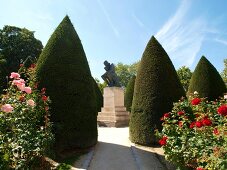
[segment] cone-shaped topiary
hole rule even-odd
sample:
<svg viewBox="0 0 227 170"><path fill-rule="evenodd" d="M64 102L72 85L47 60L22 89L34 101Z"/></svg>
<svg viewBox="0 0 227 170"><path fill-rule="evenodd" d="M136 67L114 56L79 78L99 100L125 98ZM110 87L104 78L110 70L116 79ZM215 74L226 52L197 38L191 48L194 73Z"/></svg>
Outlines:
<svg viewBox="0 0 227 170"><path fill-rule="evenodd" d="M101 111L101 109L103 106L103 96L99 88L97 83L96 82L94 78L93 79L93 83L95 92L95 96L96 100L94 101L96 101L97 113Z"/></svg>
<svg viewBox="0 0 227 170"><path fill-rule="evenodd" d="M200 97L206 97L210 100L214 100L220 98L218 97L223 97L223 95L226 91L226 87L224 82L220 75L214 66L203 56L202 56L195 69L192 75L189 86L188 92L187 94L189 95L195 91L197 91L198 92Z"/></svg>
<svg viewBox="0 0 227 170"><path fill-rule="evenodd" d="M136 77L135 75L133 76L132 76L127 85L125 95L125 101L124 101L126 109L127 109L127 111L131 112L132 103L134 90L134 86Z"/></svg>
<svg viewBox="0 0 227 170"><path fill-rule="evenodd" d="M97 141L97 114L93 81L85 54L80 40L68 16L66 16L59 25L51 36L46 46L38 59L36 71L37 78L40 82L39 87L46 87L47 93L52 101L51 106L51 120L54 124L53 129L54 127L55 138L56 138L54 147L57 154L65 150L79 147L82 148L94 145Z"/></svg>
<svg viewBox="0 0 227 170"><path fill-rule="evenodd" d="M148 43L141 60L140 66L139 66L136 79L135 84L132 108L130 116L130 138L132 142L137 143L143 145L151 145L157 142L155 138L154 131L156 129L161 129L161 123L160 119L164 113L171 111L174 102L178 100L183 96L185 96L184 90L178 78L177 74L171 61L167 54L163 48L155 38L153 35Z"/></svg>

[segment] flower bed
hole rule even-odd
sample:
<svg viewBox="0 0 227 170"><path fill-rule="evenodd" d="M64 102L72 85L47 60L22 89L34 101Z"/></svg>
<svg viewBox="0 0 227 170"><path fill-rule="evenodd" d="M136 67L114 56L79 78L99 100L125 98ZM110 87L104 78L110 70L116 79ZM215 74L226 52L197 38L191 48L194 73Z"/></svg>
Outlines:
<svg viewBox="0 0 227 170"><path fill-rule="evenodd" d="M10 78L9 86L5 94L1 97L0 110L0 169L33 169L31 168L37 161L41 164L44 159L44 155L47 151L50 146L53 139L53 136L51 132L51 124L49 120L49 113L48 108L49 99L45 95L45 87L40 92L37 88L37 83L33 75L34 69L34 64L28 69L23 67L20 69L20 73L11 73Z"/></svg>
<svg viewBox="0 0 227 170"><path fill-rule="evenodd" d="M175 103L173 108L171 112L167 113L166 112L162 118L163 122L163 130L159 133L157 130L157 136L160 138L159 143L163 147L166 159L175 164L179 169L183 169L188 168L200 170L221 170L227 169L227 103L225 99L218 100L214 102L209 102L205 99L201 99L196 96L192 99L183 99L177 103Z"/></svg>

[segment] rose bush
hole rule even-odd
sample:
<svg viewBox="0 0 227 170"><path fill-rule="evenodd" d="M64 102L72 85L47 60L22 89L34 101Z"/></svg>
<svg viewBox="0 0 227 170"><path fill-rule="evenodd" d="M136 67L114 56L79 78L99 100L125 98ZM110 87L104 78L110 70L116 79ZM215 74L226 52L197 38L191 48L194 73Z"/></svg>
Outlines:
<svg viewBox="0 0 227 170"><path fill-rule="evenodd" d="M179 102L175 103L173 108L171 112L165 113L161 119L163 122L163 128L161 132L157 132L157 136L160 138L159 143L163 147L166 159L173 163L180 169L185 169L186 167L190 169L205 170L222 170L227 169L227 104L226 100L222 99L218 100L214 102L210 102L205 99L201 99L194 95L194 98L184 99L180 100Z"/></svg>
<svg viewBox="0 0 227 170"><path fill-rule="evenodd" d="M31 169L31 168L35 162L36 164L38 160L41 165L44 156L48 150L51 145L53 139L53 135L51 132L51 124L49 120L48 104L50 101L45 95L45 88L40 92L37 88L37 83L33 75L34 68L33 66L28 69L22 67L20 70L20 74L15 72L11 73L10 78L9 86L4 95L1 96L0 111L0 169ZM43 96L45 96L45 100L43 100Z"/></svg>

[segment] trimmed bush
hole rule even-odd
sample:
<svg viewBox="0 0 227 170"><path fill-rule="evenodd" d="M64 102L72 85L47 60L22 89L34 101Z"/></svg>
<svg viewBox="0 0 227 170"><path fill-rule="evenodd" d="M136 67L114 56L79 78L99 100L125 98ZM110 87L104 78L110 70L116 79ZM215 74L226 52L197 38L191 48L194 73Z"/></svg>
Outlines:
<svg viewBox="0 0 227 170"><path fill-rule="evenodd" d="M135 83L134 94L133 98L132 111L130 115L130 138L132 142L137 143L143 145L149 145L157 143L156 142L154 129L161 129L161 123L160 118L162 117L163 113L171 111L173 106L173 102L178 101L182 96L186 96L184 90L178 78L177 74L171 61L167 54L163 48L155 38L156 37L152 36L143 54L140 65L138 69L137 75Z"/></svg>
<svg viewBox="0 0 227 170"><path fill-rule="evenodd" d="M193 71L192 77L190 81L188 92L187 94L189 95L195 91L197 91L198 92L200 97L207 97L209 101L210 100L214 100L220 98L218 97L223 97L223 95L226 91L226 87L224 82L220 75L214 66L203 56L202 56L196 67L194 73Z"/></svg>
<svg viewBox="0 0 227 170"><path fill-rule="evenodd" d="M100 90L97 83L96 82L94 78L93 79L93 83L95 92L95 96L96 100L94 101L96 101L97 113L101 111L101 109L103 106L103 95Z"/></svg>
<svg viewBox="0 0 227 170"><path fill-rule="evenodd" d="M69 150L73 148L84 148L96 144L97 140L97 112L95 98L95 93L93 83L88 63L80 40L68 16L66 16L51 36L46 46L38 59L36 73L38 79L41 87L46 87L46 91L52 101L51 106L51 121L55 124L53 125L55 136L55 150L57 155L65 150Z"/></svg>
<svg viewBox="0 0 227 170"><path fill-rule="evenodd" d="M127 111L131 112L132 103L134 90L134 86L136 77L135 74L129 81L129 83L127 85L125 95L125 101L124 101L126 109L127 109Z"/></svg>

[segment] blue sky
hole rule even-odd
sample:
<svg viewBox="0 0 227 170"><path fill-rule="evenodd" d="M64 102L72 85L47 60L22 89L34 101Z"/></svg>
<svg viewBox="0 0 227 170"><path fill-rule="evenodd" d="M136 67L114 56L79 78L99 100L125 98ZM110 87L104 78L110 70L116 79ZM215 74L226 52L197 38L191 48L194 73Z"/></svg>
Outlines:
<svg viewBox="0 0 227 170"><path fill-rule="evenodd" d="M90 67L93 76L101 80L100 76L104 73L103 65L103 61L107 60L112 63L116 63L121 62L125 64L130 64L140 59L148 41L153 34L166 50L170 57L176 69L184 65L189 66L193 71L201 56L205 55L220 73L224 67L223 61L227 56L227 0L125 0L29 0L0 0L0 29L5 25L11 25L20 27L24 27L35 32L35 37L41 40L44 46L53 32L66 14L69 16L82 42Z"/></svg>

